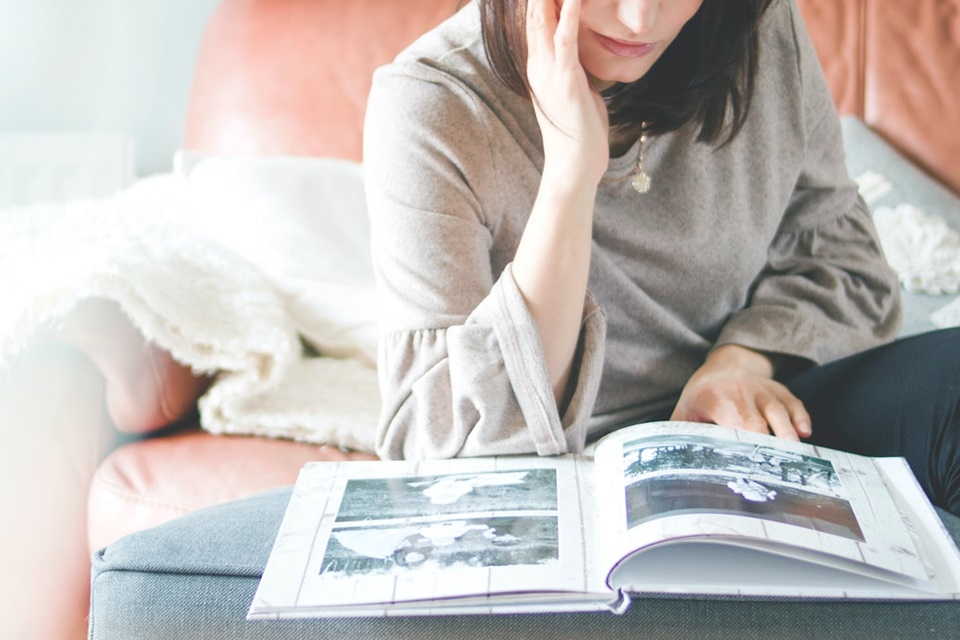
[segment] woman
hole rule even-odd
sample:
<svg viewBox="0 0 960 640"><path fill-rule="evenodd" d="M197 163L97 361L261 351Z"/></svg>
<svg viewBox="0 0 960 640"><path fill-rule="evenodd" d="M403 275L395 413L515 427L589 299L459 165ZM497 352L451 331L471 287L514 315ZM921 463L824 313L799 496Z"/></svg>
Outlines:
<svg viewBox="0 0 960 640"><path fill-rule="evenodd" d="M531 452L552 454L581 449L588 440L630 422L668 418L709 422L876 455L905 455L933 500L960 514L960 472L957 452L960 343L957 332L943 332L869 351L895 337L900 321L897 279L885 262L867 210L844 168L839 123L819 65L793 0L477 0L376 73L368 107L364 153L383 326L380 371L384 404L378 451L384 457L433 457ZM915 391L901 385L905 368L916 378Z"/></svg>

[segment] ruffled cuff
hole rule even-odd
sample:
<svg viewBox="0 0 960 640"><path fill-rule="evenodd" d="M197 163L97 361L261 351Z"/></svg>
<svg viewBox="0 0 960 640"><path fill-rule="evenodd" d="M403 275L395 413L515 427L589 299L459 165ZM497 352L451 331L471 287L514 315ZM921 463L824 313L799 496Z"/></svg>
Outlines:
<svg viewBox="0 0 960 640"><path fill-rule="evenodd" d="M589 293L585 298L579 346L573 368L575 376L573 393L562 418L559 413L548 376L539 332L512 274L512 265L508 265L494 290L497 311L494 315L494 329L503 354L504 364L536 450L539 455L551 455L581 451L585 444L588 420L595 402L602 370L606 325L603 311Z"/></svg>

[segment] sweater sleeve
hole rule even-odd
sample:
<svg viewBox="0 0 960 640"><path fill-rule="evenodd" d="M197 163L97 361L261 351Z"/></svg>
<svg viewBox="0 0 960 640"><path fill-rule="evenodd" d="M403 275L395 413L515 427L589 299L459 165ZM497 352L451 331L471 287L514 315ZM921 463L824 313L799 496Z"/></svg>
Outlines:
<svg viewBox="0 0 960 640"><path fill-rule="evenodd" d="M382 458L417 458L529 453L545 455L580 450L584 446L587 424L599 385L605 326L603 313L589 295L585 299L571 399L560 413L547 376L538 330L513 279L509 262L498 270L492 257L499 214L481 199L497 184L497 169L483 109L467 87L431 68L415 64L378 70L368 104L364 157L381 325L379 372L383 406L379 426L377 452Z"/></svg>
<svg viewBox="0 0 960 640"><path fill-rule="evenodd" d="M754 284L748 307L730 317L715 344L735 343L763 351L797 356L819 364L895 338L901 319L898 279L885 260L869 211L846 169L839 121L823 72L794 3L790 3L802 102L802 164L780 228L769 249L767 265Z"/></svg>

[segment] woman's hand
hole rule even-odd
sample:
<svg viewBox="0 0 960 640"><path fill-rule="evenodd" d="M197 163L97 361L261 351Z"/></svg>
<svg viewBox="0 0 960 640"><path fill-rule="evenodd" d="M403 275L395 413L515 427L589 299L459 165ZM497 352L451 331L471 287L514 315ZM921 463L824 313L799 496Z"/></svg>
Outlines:
<svg viewBox="0 0 960 640"><path fill-rule="evenodd" d="M533 93L533 100L543 139L545 158L544 175L556 175L559 180L574 181L580 178L592 180L595 187L607 167L609 154L607 109L599 93L591 87L590 82L579 60L578 35L581 0L528 0L526 28L527 47L527 77Z"/></svg>
<svg viewBox="0 0 960 640"><path fill-rule="evenodd" d="M726 345L716 348L685 385L671 419L712 423L762 433L772 432L776 436L789 440L809 437L812 433L810 418L802 403L784 386L773 379L774 367L770 358L758 352L735 345Z"/></svg>
<svg viewBox="0 0 960 640"><path fill-rule="evenodd" d="M593 216L597 188L609 160L607 111L600 95L592 88L579 61L578 36L580 0L538 0L528 0L526 31L528 46L527 72L533 95L533 101L543 140L545 159L539 190L513 261L513 276L540 334L547 373L559 410L565 405L579 334L590 263Z"/></svg>

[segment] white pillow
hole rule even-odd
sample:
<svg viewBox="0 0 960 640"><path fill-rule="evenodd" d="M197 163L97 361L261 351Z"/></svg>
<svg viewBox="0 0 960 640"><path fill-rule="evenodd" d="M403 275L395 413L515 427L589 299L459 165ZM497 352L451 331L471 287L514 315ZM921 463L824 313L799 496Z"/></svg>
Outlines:
<svg viewBox="0 0 960 640"><path fill-rule="evenodd" d="M374 281L370 256L369 223L364 193L362 165L354 162L333 158L277 156L269 157L205 155L201 152L180 150L175 159L175 172L185 178L190 226L225 245L254 263L275 284L299 333L323 355L360 358L371 364L375 363L378 337Z"/></svg>

